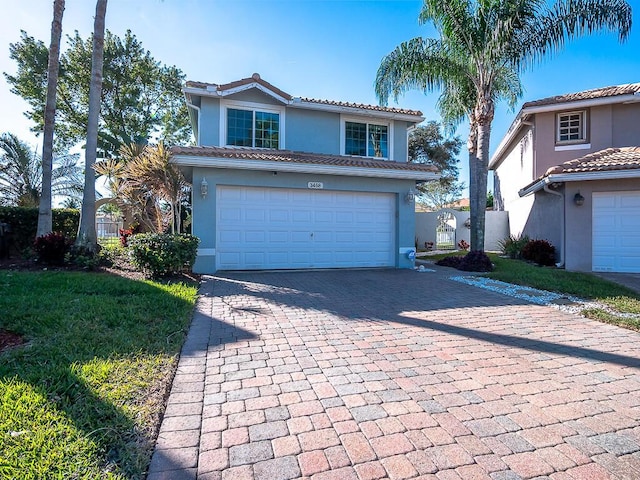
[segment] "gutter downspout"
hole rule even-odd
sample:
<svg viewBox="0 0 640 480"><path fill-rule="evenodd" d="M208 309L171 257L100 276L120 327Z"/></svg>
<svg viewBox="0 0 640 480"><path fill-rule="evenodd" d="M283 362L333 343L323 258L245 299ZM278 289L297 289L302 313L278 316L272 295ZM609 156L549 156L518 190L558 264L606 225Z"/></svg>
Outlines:
<svg viewBox="0 0 640 480"><path fill-rule="evenodd" d="M543 189L546 192L560 197L562 203L561 216L560 241L561 245L560 256L560 261L555 266L559 268L563 268L565 263L565 207L564 194L554 190L549 189L549 184L545 183Z"/></svg>

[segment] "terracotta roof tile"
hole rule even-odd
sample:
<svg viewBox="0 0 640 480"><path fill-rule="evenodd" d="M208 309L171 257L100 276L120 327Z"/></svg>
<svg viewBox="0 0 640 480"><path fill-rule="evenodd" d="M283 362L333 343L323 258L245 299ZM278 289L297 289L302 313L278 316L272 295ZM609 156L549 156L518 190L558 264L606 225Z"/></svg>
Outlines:
<svg viewBox="0 0 640 480"><path fill-rule="evenodd" d="M422 116L422 112L421 111L406 109L373 105L327 100L307 98L301 98L300 100L304 102L315 103L319 104L353 108L364 109L383 112Z"/></svg>
<svg viewBox="0 0 640 480"><path fill-rule="evenodd" d="M233 89L244 85L248 85L253 83L257 83L270 90L280 96L290 101L293 97L287 93L281 90L262 79L259 74L255 73L250 77L225 84L221 84L221 85L209 83L193 81L187 81L186 86L188 87L205 89L211 87L220 92Z"/></svg>
<svg viewBox="0 0 640 480"><path fill-rule="evenodd" d="M259 74L255 73L250 77L225 84L218 85L218 84L194 81L187 81L186 86L191 88L204 89L212 89L219 92L222 92L253 83L257 83L270 90L289 101L295 100L292 96L262 79ZM423 116L421 111L406 109L380 106L357 103L307 98L299 98L302 102L342 107L361 109L390 113L394 113L408 115Z"/></svg>
<svg viewBox="0 0 640 480"><path fill-rule="evenodd" d="M213 147L197 146L193 147L173 147L171 151L173 155L181 155L224 158L239 160L256 160L295 163L329 165L378 169L385 169L437 173L437 168L431 165L359 158L350 156L326 155L285 150L268 150L245 148Z"/></svg>
<svg viewBox="0 0 640 480"><path fill-rule="evenodd" d="M623 85L606 87L589 90L545 98L525 103L522 108L532 107L565 103L593 99L640 93L640 83L632 83Z"/></svg>
<svg viewBox="0 0 640 480"><path fill-rule="evenodd" d="M640 169L640 147L624 147L620 148L610 148L595 152L551 168L545 173L544 177L554 174L569 173L576 173L599 172L618 170L627 170Z"/></svg>

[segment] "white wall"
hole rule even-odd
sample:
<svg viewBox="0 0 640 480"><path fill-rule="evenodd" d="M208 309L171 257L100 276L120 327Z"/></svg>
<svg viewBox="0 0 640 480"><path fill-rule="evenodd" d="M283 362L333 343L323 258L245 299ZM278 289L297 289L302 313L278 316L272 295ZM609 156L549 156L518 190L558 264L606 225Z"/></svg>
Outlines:
<svg viewBox="0 0 640 480"><path fill-rule="evenodd" d="M456 244L463 239L467 242L470 242L470 229L464 226L465 221L469 218L469 212L446 209L436 212L426 212L416 213L416 231L415 235L418 248L424 249L424 242L436 242L436 229L438 221L437 219L438 215L444 212L450 212L455 216L457 225L456 232ZM498 243L509 235L509 220L508 213L504 211L486 211L485 228L485 250L490 251L496 251L500 250Z"/></svg>

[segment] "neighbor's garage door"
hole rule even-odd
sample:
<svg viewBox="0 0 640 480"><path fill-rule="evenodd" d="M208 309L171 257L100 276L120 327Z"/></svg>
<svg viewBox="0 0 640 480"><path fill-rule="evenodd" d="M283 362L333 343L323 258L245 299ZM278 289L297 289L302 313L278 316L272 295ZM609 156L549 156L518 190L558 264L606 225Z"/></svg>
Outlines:
<svg viewBox="0 0 640 480"><path fill-rule="evenodd" d="M216 260L218 269L228 270L363 267L393 266L395 262L394 248L395 230L395 198L393 194L297 189L218 186L216 190L217 203L216 212Z"/></svg>
<svg viewBox="0 0 640 480"><path fill-rule="evenodd" d="M627 272L636 273L640 272L640 192L609 192L609 193L593 193L593 250L592 267L593 271L612 272Z"/></svg>

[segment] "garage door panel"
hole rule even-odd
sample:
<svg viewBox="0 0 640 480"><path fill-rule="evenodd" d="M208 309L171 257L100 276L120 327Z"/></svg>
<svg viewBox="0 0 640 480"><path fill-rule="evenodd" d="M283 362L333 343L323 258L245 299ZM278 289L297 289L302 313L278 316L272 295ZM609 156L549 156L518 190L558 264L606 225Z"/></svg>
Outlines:
<svg viewBox="0 0 640 480"><path fill-rule="evenodd" d="M640 272L640 192L598 192L593 194L592 225L592 270L597 271L622 272Z"/></svg>
<svg viewBox="0 0 640 480"><path fill-rule="evenodd" d="M217 186L217 224L216 249L219 269L327 268L361 266L393 266L395 262L395 195L364 192L340 192L320 190L263 188L259 187L235 187Z"/></svg>

